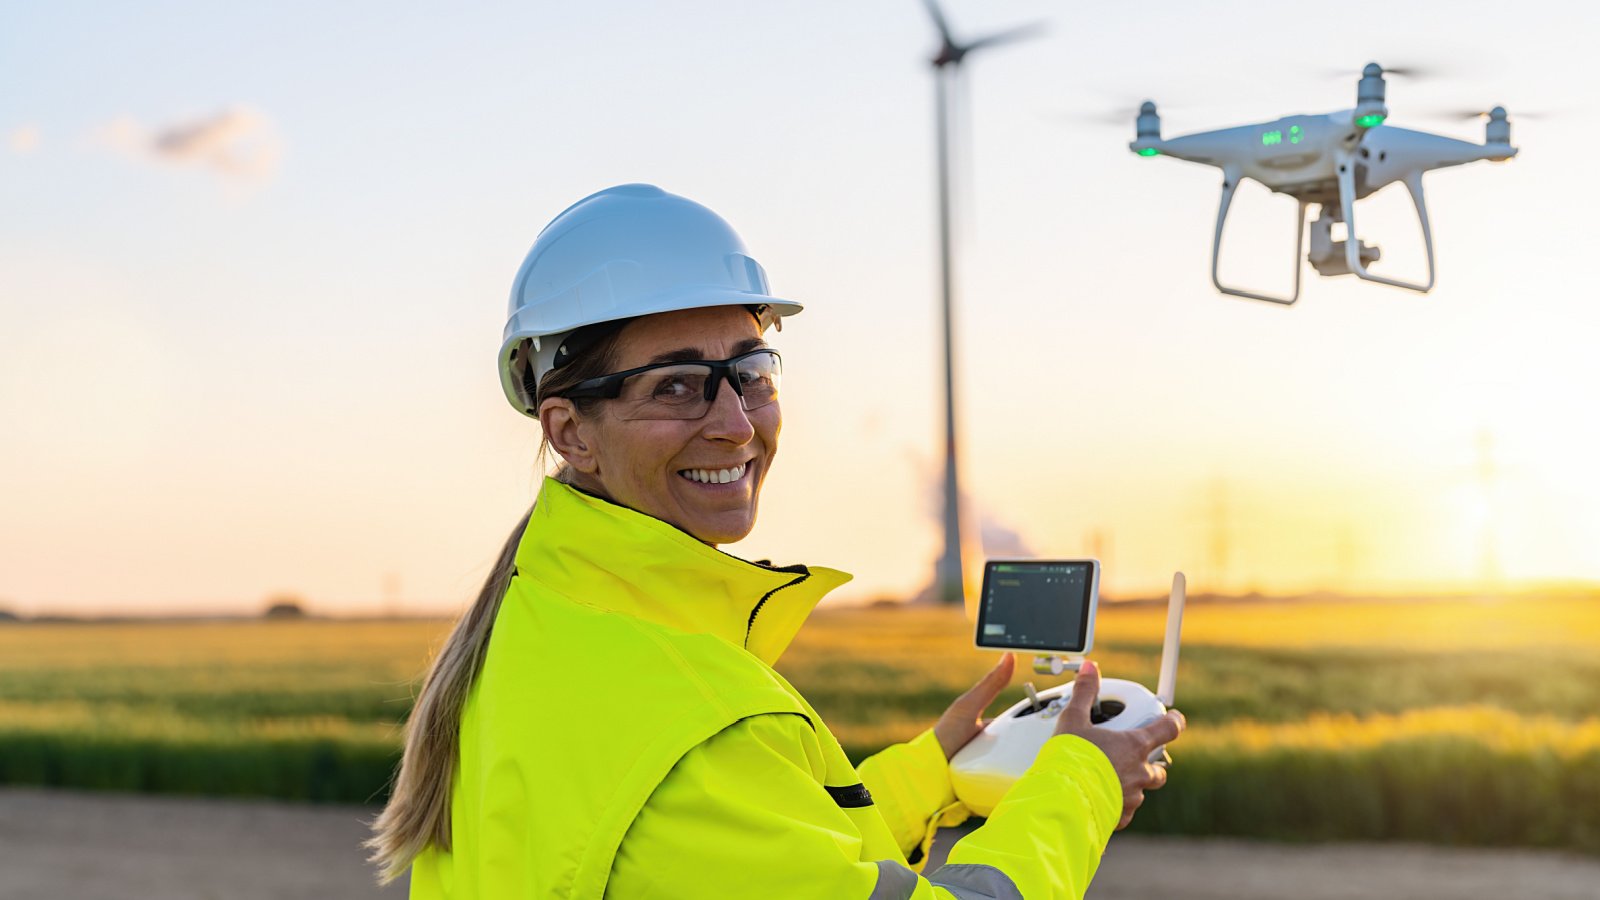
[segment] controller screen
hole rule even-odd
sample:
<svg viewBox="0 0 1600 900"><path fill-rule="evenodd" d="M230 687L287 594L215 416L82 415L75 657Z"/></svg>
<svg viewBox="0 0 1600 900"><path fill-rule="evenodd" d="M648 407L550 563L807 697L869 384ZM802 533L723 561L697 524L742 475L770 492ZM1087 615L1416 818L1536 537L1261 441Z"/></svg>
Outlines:
<svg viewBox="0 0 1600 900"><path fill-rule="evenodd" d="M991 562L986 565L978 619L977 645L985 647L1077 652L1083 650L1091 603L1092 576L1091 563L1066 561Z"/></svg>

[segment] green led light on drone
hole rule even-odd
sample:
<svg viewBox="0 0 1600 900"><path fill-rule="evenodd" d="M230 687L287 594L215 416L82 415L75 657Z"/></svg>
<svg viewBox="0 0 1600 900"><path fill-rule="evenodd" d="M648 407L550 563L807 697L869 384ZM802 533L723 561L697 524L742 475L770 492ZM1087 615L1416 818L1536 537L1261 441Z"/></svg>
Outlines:
<svg viewBox="0 0 1600 900"><path fill-rule="evenodd" d="M1303 137L1303 132L1301 127L1296 125L1289 128L1289 143L1296 144L1300 143Z"/></svg>
<svg viewBox="0 0 1600 900"><path fill-rule="evenodd" d="M1361 116L1356 119L1356 124L1361 127L1368 128L1374 127L1380 124L1385 120L1385 116L1381 114L1371 114Z"/></svg>
<svg viewBox="0 0 1600 900"><path fill-rule="evenodd" d="M1263 133L1261 138L1262 146L1271 146L1281 144L1283 139L1282 132L1276 130Z"/></svg>
<svg viewBox="0 0 1600 900"><path fill-rule="evenodd" d="M1150 147L1146 147L1136 151L1139 156L1146 157L1151 157L1159 155L1160 151L1156 148Z"/></svg>

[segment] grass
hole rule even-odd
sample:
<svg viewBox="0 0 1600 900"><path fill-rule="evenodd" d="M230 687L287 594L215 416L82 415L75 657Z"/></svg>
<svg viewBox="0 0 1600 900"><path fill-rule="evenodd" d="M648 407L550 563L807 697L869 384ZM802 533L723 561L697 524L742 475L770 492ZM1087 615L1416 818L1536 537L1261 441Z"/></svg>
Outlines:
<svg viewBox="0 0 1600 900"><path fill-rule="evenodd" d="M1211 728L1242 720L1288 723L1316 713L1378 715L1435 707L1490 705L1514 715L1594 716L1600 708L1600 601L1575 599L1492 604L1478 601L1342 605L1338 602L1294 604L1217 603L1192 606L1186 616L1176 699L1194 727ZM855 754L868 753L883 742L908 738L993 665L995 654L973 648L966 619L942 610L819 611L779 665ZM1094 655L1107 675L1154 685L1158 668L1164 610L1112 607L1101 612ZM1041 686L1062 680L1019 672L1013 685L1030 680ZM1449 642L1422 623L1450 621ZM1508 617L1537 621L1539 628L1507 629ZM1282 640L1269 642L1263 621L1280 631ZM895 711L904 724L884 720L884 709ZM1410 634L1419 647L1409 649L1400 637ZM1010 703L1022 695L1015 689L1002 699Z"/></svg>
<svg viewBox="0 0 1600 900"><path fill-rule="evenodd" d="M173 793L268 796L302 800L359 802L380 799L398 756L399 724L408 712L416 678L447 625L437 621L310 621L282 621L13 624L0 628L0 782Z"/></svg>
<svg viewBox="0 0 1600 900"><path fill-rule="evenodd" d="M1177 698L1192 727L1176 746L1172 783L1149 800L1134 822L1138 831L1304 839L1359 838L1561 847L1600 853L1600 601L1572 596L1512 601L1209 603L1190 606ZM0 626L0 783L357 802L380 800L398 753L399 729L428 656L449 625L441 621L309 621L16 623ZM824 610L815 615L778 667L810 699L856 759L920 731L994 662L994 654L971 648L969 623L958 612L932 609ZM1163 615L1161 608L1126 606L1102 610L1095 654L1107 675L1154 683Z"/></svg>
<svg viewBox="0 0 1600 900"><path fill-rule="evenodd" d="M1141 832L1215 834L1301 840L1360 839L1557 847L1600 854L1600 718L1576 720L1545 715L1522 717L1491 706L1437 707L1374 717L1316 713L1301 721L1272 724L1244 721L1213 729L1200 728L1186 738L1171 784L1142 808L1137 823Z"/></svg>

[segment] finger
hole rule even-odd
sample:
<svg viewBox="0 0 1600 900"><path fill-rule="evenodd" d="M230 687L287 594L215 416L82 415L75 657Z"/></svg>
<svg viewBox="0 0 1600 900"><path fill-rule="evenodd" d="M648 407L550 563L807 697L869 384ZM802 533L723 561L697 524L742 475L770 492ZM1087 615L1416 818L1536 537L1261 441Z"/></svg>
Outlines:
<svg viewBox="0 0 1600 900"><path fill-rule="evenodd" d="M1176 739L1186 727L1186 721L1181 713L1176 710L1169 710L1165 715L1135 730L1131 733L1149 750L1166 744Z"/></svg>
<svg viewBox="0 0 1600 900"><path fill-rule="evenodd" d="M1168 770L1163 766L1147 764L1147 784L1144 790L1153 790L1161 788L1167 783L1168 777Z"/></svg>
<svg viewBox="0 0 1600 900"><path fill-rule="evenodd" d="M1091 711L1098 694L1100 686L1100 674L1096 664L1086 660L1082 665L1072 685L1072 693L1068 704L1062 715L1064 723L1076 727L1089 727L1091 723Z"/></svg>
<svg viewBox="0 0 1600 900"><path fill-rule="evenodd" d="M1125 796L1125 799L1122 816L1118 826L1118 830L1129 824L1135 813L1144 801L1144 795L1142 791L1129 795Z"/></svg>
<svg viewBox="0 0 1600 900"><path fill-rule="evenodd" d="M967 715L977 718L1008 685L1014 671L1014 658L1012 653L1004 653L996 665L971 688L957 699L952 706Z"/></svg>

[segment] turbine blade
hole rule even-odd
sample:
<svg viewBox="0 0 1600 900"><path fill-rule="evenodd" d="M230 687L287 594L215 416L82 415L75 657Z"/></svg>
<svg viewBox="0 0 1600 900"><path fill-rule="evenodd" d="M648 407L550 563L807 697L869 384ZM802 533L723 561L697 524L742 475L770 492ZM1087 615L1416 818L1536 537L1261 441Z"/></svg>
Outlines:
<svg viewBox="0 0 1600 900"><path fill-rule="evenodd" d="M947 22L936 0L924 0L924 5L938 30L943 41L948 45L954 45L954 40Z"/></svg>
<svg viewBox="0 0 1600 900"><path fill-rule="evenodd" d="M1040 35L1048 29L1045 22L1036 22L1000 32L978 39L967 45L965 49L969 52L980 48L1000 45L1016 42Z"/></svg>

